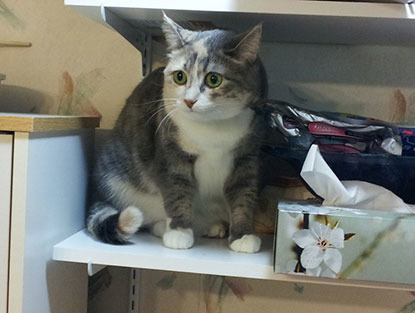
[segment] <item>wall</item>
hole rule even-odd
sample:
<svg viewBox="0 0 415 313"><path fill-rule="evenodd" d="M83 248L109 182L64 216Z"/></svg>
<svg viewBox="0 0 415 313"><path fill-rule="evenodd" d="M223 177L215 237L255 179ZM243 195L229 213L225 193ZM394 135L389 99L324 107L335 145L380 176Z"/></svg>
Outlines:
<svg viewBox="0 0 415 313"><path fill-rule="evenodd" d="M12 48L0 47L0 73L6 74L7 78L0 90L0 111L20 111L45 113L103 115L102 127L111 128L125 100L141 78L141 58L139 52L113 30L81 16L63 4L63 0L42 0L38 1L18 0L0 0L0 40L32 42L32 48Z"/></svg>
<svg viewBox="0 0 415 313"><path fill-rule="evenodd" d="M269 95L273 98L285 100L303 107L359 114L398 123L410 123L415 121L415 64L413 60L415 53L415 47L373 46L299 44L285 44L266 44L262 46L262 58L267 67L271 87Z"/></svg>
<svg viewBox="0 0 415 313"><path fill-rule="evenodd" d="M142 271L140 295L140 313L266 313L333 313L410 313L415 312L415 296L407 292L346 287L322 286L317 285L267 281L203 275L164 272L159 271Z"/></svg>

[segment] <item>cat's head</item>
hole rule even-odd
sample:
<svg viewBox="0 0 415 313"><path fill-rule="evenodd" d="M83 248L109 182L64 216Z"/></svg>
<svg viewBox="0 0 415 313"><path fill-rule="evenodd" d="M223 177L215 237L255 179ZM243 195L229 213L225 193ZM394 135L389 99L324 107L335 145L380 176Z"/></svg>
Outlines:
<svg viewBox="0 0 415 313"><path fill-rule="evenodd" d="M164 71L165 79L163 93L167 112L171 112L191 119L205 121L227 119L236 116L248 108L249 104L265 97L267 90L266 75L258 56L259 47L262 30L261 24L242 34L236 34L230 31L221 30L193 31L185 29L166 16L164 16L163 31L166 37L168 52L168 63Z"/></svg>

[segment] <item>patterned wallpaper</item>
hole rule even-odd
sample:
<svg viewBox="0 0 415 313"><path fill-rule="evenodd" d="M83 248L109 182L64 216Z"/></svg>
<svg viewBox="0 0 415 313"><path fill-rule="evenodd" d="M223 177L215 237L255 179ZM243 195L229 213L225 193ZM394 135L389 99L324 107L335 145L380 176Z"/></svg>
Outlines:
<svg viewBox="0 0 415 313"><path fill-rule="evenodd" d="M409 292L349 287L344 287L271 281L190 274L174 273L159 271L142 271L140 294L140 312L147 313L283 313L333 313L408 313L415 312L415 296Z"/></svg>
<svg viewBox="0 0 415 313"><path fill-rule="evenodd" d="M32 46L28 48L18 48L0 47L0 72L7 76L0 89L0 111L80 115L96 115L102 117L102 127L111 128L125 100L141 78L141 54L118 34L107 27L84 17L64 5L62 0L27 1L23 0L0 0L0 41L20 41L31 42Z"/></svg>

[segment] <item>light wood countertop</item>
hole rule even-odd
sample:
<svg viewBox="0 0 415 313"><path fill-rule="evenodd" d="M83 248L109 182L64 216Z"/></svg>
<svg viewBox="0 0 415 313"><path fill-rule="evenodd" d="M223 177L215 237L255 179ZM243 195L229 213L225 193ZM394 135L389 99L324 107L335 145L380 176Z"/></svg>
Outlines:
<svg viewBox="0 0 415 313"><path fill-rule="evenodd" d="M100 126L100 121L98 117L74 116L47 115L31 114L8 113L0 113L0 131L29 132L43 132L48 131L71 130L86 128L96 128Z"/></svg>

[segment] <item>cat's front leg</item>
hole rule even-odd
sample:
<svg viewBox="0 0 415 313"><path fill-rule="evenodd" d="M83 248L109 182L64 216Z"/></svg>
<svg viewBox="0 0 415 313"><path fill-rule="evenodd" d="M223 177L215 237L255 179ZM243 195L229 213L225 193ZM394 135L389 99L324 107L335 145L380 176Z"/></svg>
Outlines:
<svg viewBox="0 0 415 313"><path fill-rule="evenodd" d="M258 202L258 166L256 156L244 156L236 158L234 162L234 168L230 176L227 180L225 187L225 193L230 209L230 233L229 240L230 248L236 252L253 253L260 251L261 239L257 236L253 234L254 210Z"/></svg>
<svg viewBox="0 0 415 313"><path fill-rule="evenodd" d="M196 185L193 174L193 167L183 162L172 169L168 170L163 181L161 191L163 196L165 209L167 214L166 229L163 235L163 243L166 247L174 249L187 249L192 247L194 242L194 237L192 228L193 210L193 201L196 191Z"/></svg>

